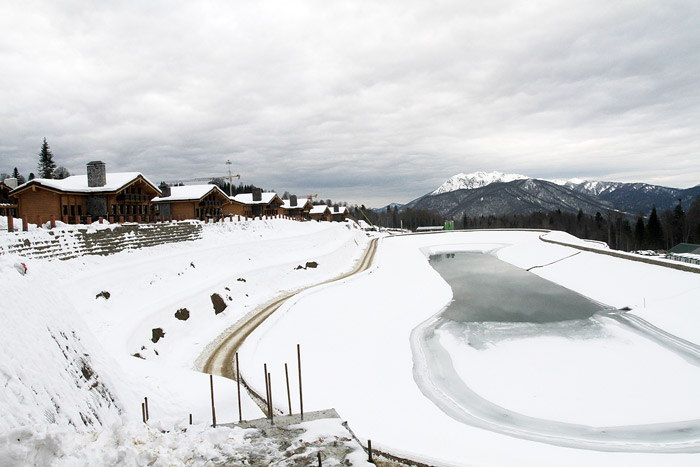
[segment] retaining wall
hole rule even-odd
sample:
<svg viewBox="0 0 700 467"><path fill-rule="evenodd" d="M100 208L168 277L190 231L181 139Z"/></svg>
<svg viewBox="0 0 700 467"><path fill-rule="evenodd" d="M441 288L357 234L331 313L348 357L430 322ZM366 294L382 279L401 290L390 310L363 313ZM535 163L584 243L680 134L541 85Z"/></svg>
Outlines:
<svg viewBox="0 0 700 467"><path fill-rule="evenodd" d="M168 243L197 240L202 237L202 222L181 222L150 224L122 224L98 230L80 229L65 230L58 228L50 230L37 229L26 232L8 233L0 247L0 254L16 254L30 258L68 259L83 255L107 255L130 249L135 249Z"/></svg>

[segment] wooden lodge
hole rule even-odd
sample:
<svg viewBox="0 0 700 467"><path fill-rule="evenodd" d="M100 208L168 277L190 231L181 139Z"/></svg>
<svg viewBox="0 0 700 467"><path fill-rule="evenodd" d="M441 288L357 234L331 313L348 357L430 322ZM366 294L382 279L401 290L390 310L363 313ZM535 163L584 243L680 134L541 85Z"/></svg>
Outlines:
<svg viewBox="0 0 700 467"><path fill-rule="evenodd" d="M252 193L242 193L229 198L233 202L229 205L225 206L224 215L239 215L251 218L267 216L272 217L281 214L281 207L284 203L275 192L263 192L260 190L256 190Z"/></svg>
<svg viewBox="0 0 700 467"><path fill-rule="evenodd" d="M195 219L199 220L218 219L224 216L224 206L232 203L228 196L217 185L210 185L169 186L161 183L160 188L162 195L151 200L153 212L156 216L176 220Z"/></svg>
<svg viewBox="0 0 700 467"><path fill-rule="evenodd" d="M281 207L281 212L290 218L305 219L309 219L309 214L314 205L309 198L302 201L299 201L296 195L291 195L289 199L283 201L284 203Z"/></svg>
<svg viewBox="0 0 700 467"><path fill-rule="evenodd" d="M7 216L18 217L18 208L16 199L9 193L17 187L17 178L9 178L0 182L0 216Z"/></svg>
<svg viewBox="0 0 700 467"><path fill-rule="evenodd" d="M113 222L136 221L147 221L150 216L151 199L162 194L160 190L140 173L136 172L107 174L105 164L99 160L87 163L87 174L71 176L61 180L36 178L12 190L10 194L17 199L19 217L33 223L41 224L53 217L66 223L86 223L89 218L96 220L101 217Z"/></svg>
<svg viewBox="0 0 700 467"><path fill-rule="evenodd" d="M330 210L328 206L324 204L314 205L310 212L310 216L312 220L323 221L332 221L332 215Z"/></svg>
<svg viewBox="0 0 700 467"><path fill-rule="evenodd" d="M336 222L344 222L347 218L349 214L348 207L335 205L331 210L332 220Z"/></svg>

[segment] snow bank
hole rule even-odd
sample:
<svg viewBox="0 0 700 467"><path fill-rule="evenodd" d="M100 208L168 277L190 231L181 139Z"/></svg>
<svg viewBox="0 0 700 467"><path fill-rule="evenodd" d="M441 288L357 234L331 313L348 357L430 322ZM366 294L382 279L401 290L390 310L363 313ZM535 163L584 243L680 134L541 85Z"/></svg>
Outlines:
<svg viewBox="0 0 700 467"><path fill-rule="evenodd" d="M351 269L367 242L365 235L350 223L302 223L280 219L205 224L201 240L122 252L109 256L83 256L65 261L29 259L7 254L0 256L0 281L3 285L3 306L0 310L0 381L5 389L0 392L0 459L19 460L28 463L72 465L86 459L95 464L117 465L121 463L165 465L180 464L184 455L203 460L235 462L236 443L245 442L235 430L228 433L238 440L232 443L222 431L179 432L191 413L195 423L211 423L209 376L191 370L198 355L203 352L208 343L236 320L281 293L327 279ZM238 421L238 407L235 382L214 377L217 423ZM148 397L151 426L174 433L170 437L140 425L143 397ZM263 414L244 391L243 419L259 418ZM219 294L228 306L221 314L215 314L210 295ZM184 307L190 311L187 321L176 318L175 313ZM153 343L153 328L162 328L166 336ZM319 262L316 269L295 270L308 261ZM28 272L23 277L14 266L25 262ZM30 235L46 235L38 230Z"/></svg>

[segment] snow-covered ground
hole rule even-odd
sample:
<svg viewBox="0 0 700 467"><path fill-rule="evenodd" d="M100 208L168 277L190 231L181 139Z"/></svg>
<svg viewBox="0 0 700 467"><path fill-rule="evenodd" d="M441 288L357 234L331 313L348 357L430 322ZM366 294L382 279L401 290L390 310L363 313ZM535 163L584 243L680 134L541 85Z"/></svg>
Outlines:
<svg viewBox="0 0 700 467"><path fill-rule="evenodd" d="M0 424L0 465L44 464L93 465L167 465L179 456L170 452L177 446L184 458L202 462L234 458L226 454L245 441L234 429L223 433L205 427L211 423L209 376L193 371L197 359L211 341L240 318L285 292L326 280L351 269L368 242L366 235L350 223L302 223L279 219L207 224L201 240L128 251L109 256L85 256L65 261L33 260L12 255L0 255L0 280L3 304L0 310ZM217 423L238 422L236 387L231 380L214 378ZM262 418L261 410L243 393L243 419ZM148 398L151 429L140 423L143 398ZM227 306L223 312L215 315L211 295L218 294ZM198 428L182 431L191 413ZM318 268L294 269L308 261L318 262ZM187 309L188 320L176 319L175 312ZM154 342L153 329L161 328L165 336ZM24 262L27 274L22 276L15 266ZM11 236L0 235L1 244ZM243 358L240 365L244 370L248 364Z"/></svg>
<svg viewBox="0 0 700 467"><path fill-rule="evenodd" d="M342 281L309 290L292 299L248 338L240 354L255 370L243 376L259 390L263 388L261 367L265 363L277 370L293 359L296 343L301 344L304 374L304 404L308 411L334 405L361 438L371 439L375 447L437 465L582 465L697 465L700 460L698 427L688 435L670 431L657 440L643 436L625 441L585 443L563 430L559 440L537 441L537 428L527 427L515 436L507 436L509 421L478 420L463 424L449 407L455 400L444 399L442 408L427 397L416 382L422 377L412 333L448 305L452 297L451 289L426 260L431 253L457 251L483 251L614 308L631 307L630 320L638 316L662 330L700 345L700 275L545 243L538 239L542 232L511 232L481 231L383 238L374 268ZM625 431L631 425L690 421L695 426L700 415L700 404L694 396L700 388L696 348L690 345L687 356L661 345L647 333L603 316L600 332L585 341L548 335L508 340L479 353L448 333L440 336L456 372L482 399L535 419L546 429L550 422L575 424L575 432ZM273 394L286 394L282 379L273 379ZM574 242L578 240L557 232L555 239ZM651 330L652 335L661 337L661 331ZM673 345L686 345L677 339ZM620 452L629 449L644 452Z"/></svg>

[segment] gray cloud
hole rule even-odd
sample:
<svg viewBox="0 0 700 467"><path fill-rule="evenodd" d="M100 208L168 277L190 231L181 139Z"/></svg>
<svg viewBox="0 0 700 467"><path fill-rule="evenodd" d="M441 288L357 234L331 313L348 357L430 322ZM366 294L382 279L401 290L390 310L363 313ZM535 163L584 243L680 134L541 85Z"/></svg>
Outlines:
<svg viewBox="0 0 700 467"><path fill-rule="evenodd" d="M81 173L87 160L103 159L111 170L137 170L158 181L223 174L229 158L247 183L374 205L407 201L429 191L455 172L495 170L545 177L585 177L625 181L644 181L682 187L700 184L700 139L696 130L700 115L700 13L694 1L468 2L453 1L339 2L307 1L242 2L73 2L30 1L0 6L0 100L0 170L34 171L42 138L46 135L59 164Z"/></svg>

